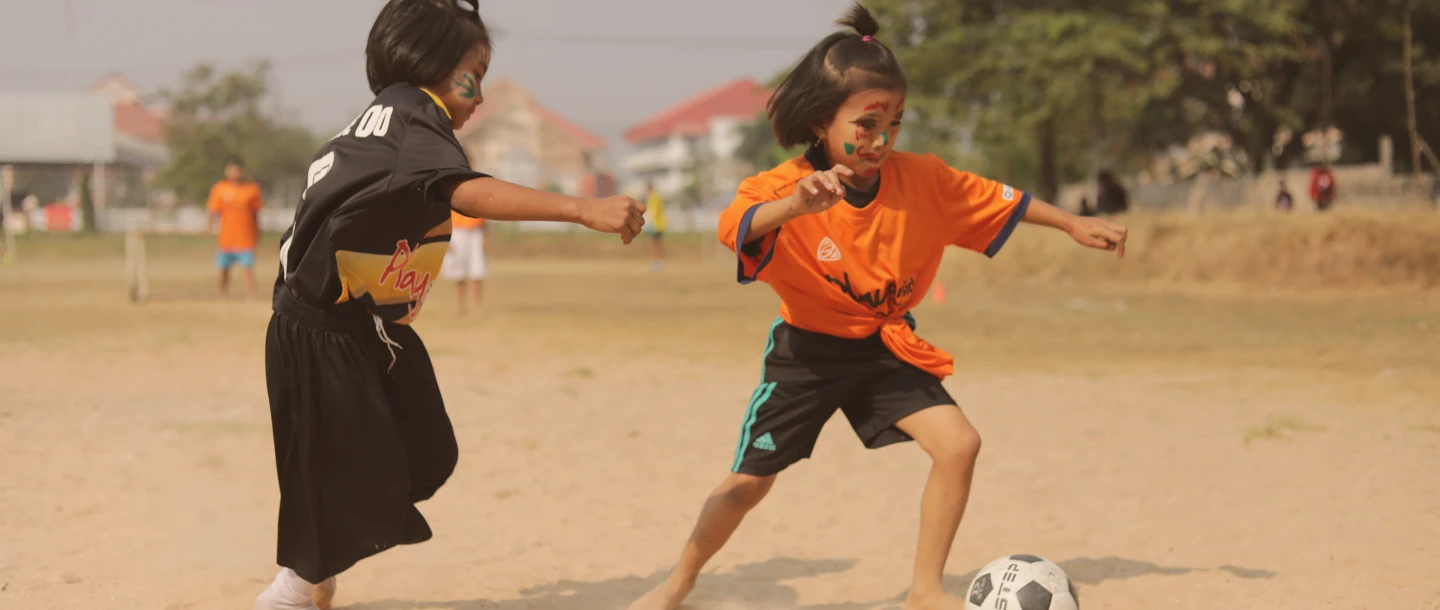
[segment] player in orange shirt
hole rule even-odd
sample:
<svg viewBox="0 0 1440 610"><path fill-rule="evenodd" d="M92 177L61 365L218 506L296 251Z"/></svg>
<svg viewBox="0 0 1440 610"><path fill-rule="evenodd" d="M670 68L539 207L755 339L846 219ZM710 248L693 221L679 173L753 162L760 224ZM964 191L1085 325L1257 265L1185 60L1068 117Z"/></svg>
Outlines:
<svg viewBox="0 0 1440 610"><path fill-rule="evenodd" d="M467 312L466 298L469 287L473 286L473 305L479 310L483 292L483 284L488 268L485 249L486 226L483 218L472 218L452 211L452 229L447 256L442 264L441 275L447 279L457 281L458 311L463 317Z"/></svg>
<svg viewBox="0 0 1440 610"><path fill-rule="evenodd" d="M258 225L258 214L263 205L260 188L256 183L246 180L244 166L238 158L227 159L224 170L225 179L218 182L212 187L207 206L209 217L207 232L213 232L218 221L216 264L219 268L219 293L222 298L228 293L230 267L238 265L243 269L247 296L255 298L256 289L253 269L259 234Z"/></svg>
<svg viewBox="0 0 1440 610"><path fill-rule="evenodd" d="M709 497L677 565L666 580L630 607L634 610L673 610L685 599L702 568L769 491L780 471L811 454L822 427L837 409L842 410L862 442L871 449L913 439L934 460L921 502L920 536L906 610L962 609L965 601L944 592L941 576L968 499L980 436L941 383L954 370L951 356L916 336L910 310L925 298L947 246L954 245L993 257L1021 221L1064 230L1083 246L1123 253L1127 230L1104 220L1073 216L1014 188L947 166L940 158L893 150L905 108L906 80L892 51L874 38L879 26L867 10L857 4L840 23L855 30L829 35L800 61L769 101L768 114L782 146L811 145L804 155L744 181L733 204L721 216L719 239L739 254L739 282L764 281L782 298L781 315L771 328L760 379L744 418L731 473Z"/></svg>

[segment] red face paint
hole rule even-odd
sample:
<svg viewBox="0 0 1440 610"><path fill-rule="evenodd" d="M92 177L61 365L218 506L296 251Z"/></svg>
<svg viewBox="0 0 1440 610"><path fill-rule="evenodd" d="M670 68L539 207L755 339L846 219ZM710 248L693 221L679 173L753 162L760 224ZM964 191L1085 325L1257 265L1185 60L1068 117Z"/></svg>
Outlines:
<svg viewBox="0 0 1440 610"><path fill-rule="evenodd" d="M889 108L888 103L884 102L876 102L866 106L863 110L868 112L869 111L878 109L883 110L888 110Z"/></svg>

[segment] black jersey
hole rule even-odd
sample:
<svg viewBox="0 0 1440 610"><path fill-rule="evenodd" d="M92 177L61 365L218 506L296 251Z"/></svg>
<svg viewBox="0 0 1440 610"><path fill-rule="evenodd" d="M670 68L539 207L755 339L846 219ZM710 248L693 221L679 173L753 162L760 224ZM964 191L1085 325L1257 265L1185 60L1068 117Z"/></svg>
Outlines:
<svg viewBox="0 0 1440 610"><path fill-rule="evenodd" d="M402 83L385 88L360 117L321 148L308 171L308 179L293 223L283 237L280 254L281 266L275 292L288 291L305 303L324 309L355 300L385 320L408 325L417 315L436 278L447 249L451 228L451 205L431 188L446 178L475 178L487 176L473 170L454 133L451 119L439 99L423 89Z"/></svg>

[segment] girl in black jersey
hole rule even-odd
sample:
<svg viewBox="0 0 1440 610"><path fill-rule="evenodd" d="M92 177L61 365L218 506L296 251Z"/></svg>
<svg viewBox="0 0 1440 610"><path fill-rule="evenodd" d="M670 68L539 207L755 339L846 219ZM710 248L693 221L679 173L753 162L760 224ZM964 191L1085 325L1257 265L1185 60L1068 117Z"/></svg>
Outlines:
<svg viewBox="0 0 1440 610"><path fill-rule="evenodd" d="M600 232L618 233L628 245L642 230L644 205L625 196L588 200L516 186L474 171L454 135L483 101L481 86L491 55L490 38L477 9L448 0L390 0L377 18L367 44L367 77L376 98L368 108L317 152L293 225L282 238L280 270L266 342L266 367L280 495L277 562L284 568L254 603L257 610L326 610L335 592L335 576L358 561L397 545L429 540L431 529L413 504L430 498L452 473L458 456L456 442L425 347L411 327L437 277L449 240L451 210L475 218L574 222Z"/></svg>

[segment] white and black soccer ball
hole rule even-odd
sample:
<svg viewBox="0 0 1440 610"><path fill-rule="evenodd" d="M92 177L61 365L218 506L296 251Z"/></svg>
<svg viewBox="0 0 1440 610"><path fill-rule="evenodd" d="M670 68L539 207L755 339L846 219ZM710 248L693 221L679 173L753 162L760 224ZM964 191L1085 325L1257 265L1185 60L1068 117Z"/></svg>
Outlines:
<svg viewBox="0 0 1440 610"><path fill-rule="evenodd" d="M1066 574L1059 566L1047 560L1031 555L1012 555L992 562L983 568L972 581L967 597L966 610L1078 610L1078 600L1075 591Z"/></svg>

